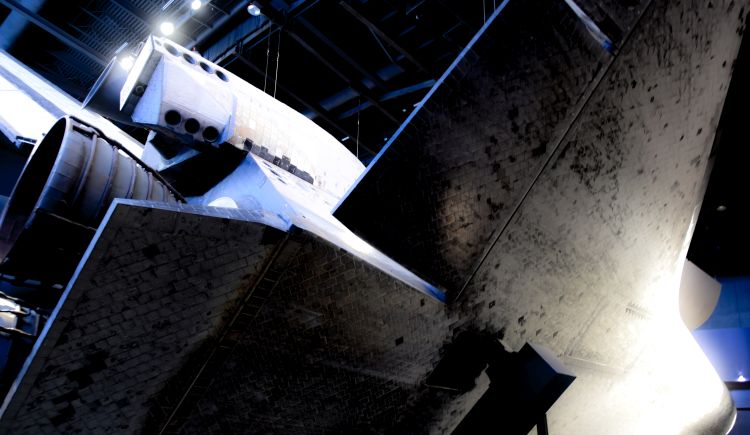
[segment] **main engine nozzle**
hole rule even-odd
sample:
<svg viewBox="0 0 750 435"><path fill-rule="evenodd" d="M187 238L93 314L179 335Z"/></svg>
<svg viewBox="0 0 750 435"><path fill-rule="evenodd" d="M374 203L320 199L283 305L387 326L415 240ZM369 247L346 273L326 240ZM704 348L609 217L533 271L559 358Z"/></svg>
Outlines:
<svg viewBox="0 0 750 435"><path fill-rule="evenodd" d="M154 172L142 165L120 145L104 137L101 132L72 117L64 117L57 121L32 154L10 196L0 218L0 258L4 258L1 268L3 273L36 277L41 273L55 280L72 273L108 208L115 198L141 199L176 203L178 195Z"/></svg>

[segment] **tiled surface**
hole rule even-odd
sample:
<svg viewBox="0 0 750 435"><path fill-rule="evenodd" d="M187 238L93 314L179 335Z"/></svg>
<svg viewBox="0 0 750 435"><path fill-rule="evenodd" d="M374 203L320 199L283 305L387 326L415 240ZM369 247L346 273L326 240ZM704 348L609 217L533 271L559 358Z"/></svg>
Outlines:
<svg viewBox="0 0 750 435"><path fill-rule="evenodd" d="M688 35L696 29L696 15L682 14L679 6L654 5L630 45L626 46L535 187L458 302L442 308L386 278L317 239L299 240L303 247L287 266L284 276L215 377L201 382L211 385L182 420L169 428L176 432L329 433L448 433L477 399L478 392L457 395L424 387L423 381L456 331L472 329L495 333L516 349L529 340L550 347L580 374L574 391L564 397L551 425L560 433L595 433L605 425L613 433L634 427L633 415L652 416L664 401L678 403L655 391L668 389L669 374L655 372L650 393L627 385L612 387L642 361L653 316L657 316L658 284L669 279L677 262L705 169L705 159L695 159L709 149L728 71L721 65L737 51L736 29L717 30L737 18L721 14L703 15L701 35L714 35L708 50L701 49L706 36L665 38L669 25ZM407 207L396 199L374 201L379 207L390 203ZM653 39L669 42L658 50L651 47ZM700 64L700 73L684 74ZM688 10L699 5L683 5Z"/></svg>
<svg viewBox="0 0 750 435"><path fill-rule="evenodd" d="M444 316L444 306L396 281L345 253L312 236L298 236L293 253L284 267L285 273L258 315L241 334L234 350L212 380L201 380L210 386L181 425L170 428L178 432L199 433L209 428L218 432L240 432L247 428L254 433L345 433L353 430L376 433L384 432L397 421L402 407L413 393L422 388L420 381L431 369L430 361L450 334L452 320Z"/></svg>
<svg viewBox="0 0 750 435"><path fill-rule="evenodd" d="M16 433L108 433L137 431L144 424L153 397L200 346L214 337L250 286L265 258L279 240L281 232L260 224L187 214L138 206L117 205L88 259L62 304L17 395L2 419L4 430Z"/></svg>
<svg viewBox="0 0 750 435"><path fill-rule="evenodd" d="M230 357L210 382L209 389L171 429L180 433L448 433L477 399L477 391L462 396L427 388L423 381L456 331L474 329L497 334L516 350L526 341L543 344L562 357L580 376L549 420L558 433L601 433L602 426L612 433L625 433L679 403L671 392L669 372L633 373L633 368L658 358L659 346L649 346L651 319L663 315L658 302L676 268L698 197L729 70L738 46L737 11L727 12L728 2L701 14L684 12L701 9L698 2L678 5L661 1L653 5L607 74L505 232L489 253L458 302L441 307L385 277L316 239L301 240L302 247L254 321L250 323ZM395 185L382 177L369 192L371 205L359 201L372 223L384 218L375 207L405 210L399 217L423 217L419 209L430 202L409 203L404 196L434 194L424 183L405 176ZM411 151L397 152L402 161L382 160L385 174L398 174L403 165L422 168L429 163L411 161ZM407 239L426 243L442 234L425 221L426 228ZM448 164L443 171L471 184L473 171ZM395 238L405 236L399 221L386 221ZM446 196L443 205L462 208L460 197ZM439 149L452 154L462 149L445 140ZM714 409L716 420L726 419L726 403ZM482 214L471 222L494 228ZM644 392L636 379L654 387ZM460 242L465 233L451 233ZM475 129L486 125L474 118ZM675 417L673 431L683 423ZM470 206L483 206L474 199Z"/></svg>
<svg viewBox="0 0 750 435"><path fill-rule="evenodd" d="M461 288L486 249L487 243L508 218L553 151L611 56L596 44L565 3L561 0L551 2L527 1L511 2L443 84L338 210L335 215L356 233L431 282L454 294ZM634 7L621 19L624 30L630 28L640 8Z"/></svg>

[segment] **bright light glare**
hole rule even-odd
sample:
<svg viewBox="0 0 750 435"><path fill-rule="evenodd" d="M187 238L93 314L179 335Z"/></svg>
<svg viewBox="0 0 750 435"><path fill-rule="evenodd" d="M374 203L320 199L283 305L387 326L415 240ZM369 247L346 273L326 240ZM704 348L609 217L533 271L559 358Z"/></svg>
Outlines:
<svg viewBox="0 0 750 435"><path fill-rule="evenodd" d="M746 382L747 380L742 373L740 373L737 379L738 382Z"/></svg>
<svg viewBox="0 0 750 435"><path fill-rule="evenodd" d="M128 71L133 67L134 63L135 60L133 56L127 55L125 56L120 58L119 61L120 66L127 71Z"/></svg>
<svg viewBox="0 0 750 435"><path fill-rule="evenodd" d="M201 8L202 4L203 3L199 0L193 0L191 4L191 9L193 10L197 10Z"/></svg>
<svg viewBox="0 0 750 435"><path fill-rule="evenodd" d="M247 10L249 14L253 16L256 16L260 15L261 12L259 7L252 3L251 3L247 6Z"/></svg>
<svg viewBox="0 0 750 435"><path fill-rule="evenodd" d="M237 209L238 207L237 203L233 199L229 197L221 197L214 200L207 205L213 207L226 208Z"/></svg>
<svg viewBox="0 0 750 435"><path fill-rule="evenodd" d="M586 384L587 375L584 370L570 388L599 385L611 400L601 400L587 413L601 423L605 421L613 425L606 433L614 435L651 434L706 433L709 424L717 429L723 425L730 425L733 414L731 399L723 383L705 355L681 320L679 312L679 284L684 260L675 261L671 255L665 255L662 260L651 262L651 269L642 273L652 278L646 287L641 290L644 297L641 301L651 314L650 320L641 323L643 329L636 329L634 334L644 346L631 367L613 382L605 384L598 380L591 384ZM564 397L550 409L550 427L554 424L556 412L562 413L573 408L564 402ZM684 259L688 249L692 232L691 228L685 235L678 259ZM581 421L582 427L567 427L569 433L599 433ZM590 393L583 396L588 398Z"/></svg>
<svg viewBox="0 0 750 435"><path fill-rule="evenodd" d="M173 23L166 21L168 22L164 22L160 25L160 29L161 33L167 36L171 35L174 31L174 27Z"/></svg>

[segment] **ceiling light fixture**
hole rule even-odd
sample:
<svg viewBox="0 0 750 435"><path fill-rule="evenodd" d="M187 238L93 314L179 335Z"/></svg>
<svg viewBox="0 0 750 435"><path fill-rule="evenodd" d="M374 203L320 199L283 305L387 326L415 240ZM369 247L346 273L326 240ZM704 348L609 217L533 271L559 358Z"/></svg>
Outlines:
<svg viewBox="0 0 750 435"><path fill-rule="evenodd" d="M135 61L134 57L130 55L127 55L120 58L119 61L120 66L127 71L129 71L133 66Z"/></svg>
<svg viewBox="0 0 750 435"><path fill-rule="evenodd" d="M161 33L167 36L171 35L174 31L174 24L168 21L164 21L160 26L160 29Z"/></svg>
<svg viewBox="0 0 750 435"><path fill-rule="evenodd" d="M195 0L191 2L191 9L193 10L197 10L201 8L202 4L201 0Z"/></svg>
<svg viewBox="0 0 750 435"><path fill-rule="evenodd" d="M260 8L253 3L251 3L247 6L247 10L249 14L253 16L257 16L261 14L261 12Z"/></svg>

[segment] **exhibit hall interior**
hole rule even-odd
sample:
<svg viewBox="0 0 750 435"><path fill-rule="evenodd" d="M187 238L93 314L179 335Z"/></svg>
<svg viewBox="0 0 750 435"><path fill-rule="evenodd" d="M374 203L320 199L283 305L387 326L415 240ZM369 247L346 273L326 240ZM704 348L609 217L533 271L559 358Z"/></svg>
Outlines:
<svg viewBox="0 0 750 435"><path fill-rule="evenodd" d="M517 434L521 435L750 434L750 221L746 102L750 97L750 42L744 37L750 0L589 0L0 0L0 434Z"/></svg>

